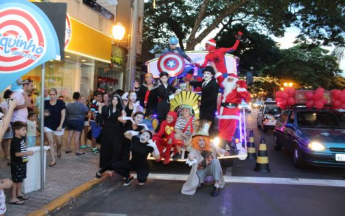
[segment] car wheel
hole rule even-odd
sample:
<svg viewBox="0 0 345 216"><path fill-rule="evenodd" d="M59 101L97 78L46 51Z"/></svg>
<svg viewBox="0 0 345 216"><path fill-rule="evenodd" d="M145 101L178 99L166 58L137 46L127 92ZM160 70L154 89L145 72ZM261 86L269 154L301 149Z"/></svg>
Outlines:
<svg viewBox="0 0 345 216"><path fill-rule="evenodd" d="M282 145L279 143L277 135L275 133L274 138L274 149L278 151L282 149Z"/></svg>
<svg viewBox="0 0 345 216"><path fill-rule="evenodd" d="M293 150L293 163L295 167L299 168L303 168L305 167L305 163L302 160L301 156L301 152L297 144L295 144Z"/></svg>

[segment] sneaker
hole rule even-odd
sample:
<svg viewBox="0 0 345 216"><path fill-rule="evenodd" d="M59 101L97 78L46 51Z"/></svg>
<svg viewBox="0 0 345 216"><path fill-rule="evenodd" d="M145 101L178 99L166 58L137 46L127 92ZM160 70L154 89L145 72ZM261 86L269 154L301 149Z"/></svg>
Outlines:
<svg viewBox="0 0 345 216"><path fill-rule="evenodd" d="M93 153L99 153L99 149L97 148L92 148L91 151Z"/></svg>
<svg viewBox="0 0 345 216"><path fill-rule="evenodd" d="M138 182L139 187L140 186L142 186L146 183L142 182Z"/></svg>
<svg viewBox="0 0 345 216"><path fill-rule="evenodd" d="M125 184L124 182L123 186L128 186L134 181L134 177L132 176L131 176L127 178Z"/></svg>
<svg viewBox="0 0 345 216"><path fill-rule="evenodd" d="M78 148L83 149L87 148L87 146L86 145L82 145Z"/></svg>

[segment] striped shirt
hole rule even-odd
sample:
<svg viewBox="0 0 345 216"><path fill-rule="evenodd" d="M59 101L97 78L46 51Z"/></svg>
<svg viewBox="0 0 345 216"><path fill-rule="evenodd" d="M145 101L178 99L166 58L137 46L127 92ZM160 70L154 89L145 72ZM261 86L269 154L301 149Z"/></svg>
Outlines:
<svg viewBox="0 0 345 216"><path fill-rule="evenodd" d="M189 121L189 119L187 120L185 120L182 116L178 118L175 126L175 129L178 129L182 131L184 130ZM194 125L195 119L193 117L189 117L192 118L192 125L191 123L185 131L184 134L189 135L193 134L192 133L192 126L194 129Z"/></svg>

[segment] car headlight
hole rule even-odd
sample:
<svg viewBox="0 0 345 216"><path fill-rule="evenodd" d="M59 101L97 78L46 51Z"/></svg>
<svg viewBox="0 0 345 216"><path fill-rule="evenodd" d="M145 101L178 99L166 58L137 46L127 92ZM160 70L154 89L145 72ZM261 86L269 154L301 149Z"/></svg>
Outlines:
<svg viewBox="0 0 345 216"><path fill-rule="evenodd" d="M318 142L314 141L308 144L308 148L314 151L322 151L326 150L325 146Z"/></svg>

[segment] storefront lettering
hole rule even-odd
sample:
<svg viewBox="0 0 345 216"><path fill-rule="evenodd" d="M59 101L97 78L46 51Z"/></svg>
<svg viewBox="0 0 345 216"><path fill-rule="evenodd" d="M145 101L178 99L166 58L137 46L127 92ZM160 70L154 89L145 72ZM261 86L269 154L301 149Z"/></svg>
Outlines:
<svg viewBox="0 0 345 216"><path fill-rule="evenodd" d="M19 34L18 38L8 37L9 36L4 36L0 33L0 46L5 54L9 54L10 53L14 56L19 56L34 60L38 59L36 58L38 57L34 55L40 55L44 52L44 48L35 44L31 38L29 41L21 39L23 37ZM23 51L18 51L17 49L21 49Z"/></svg>

